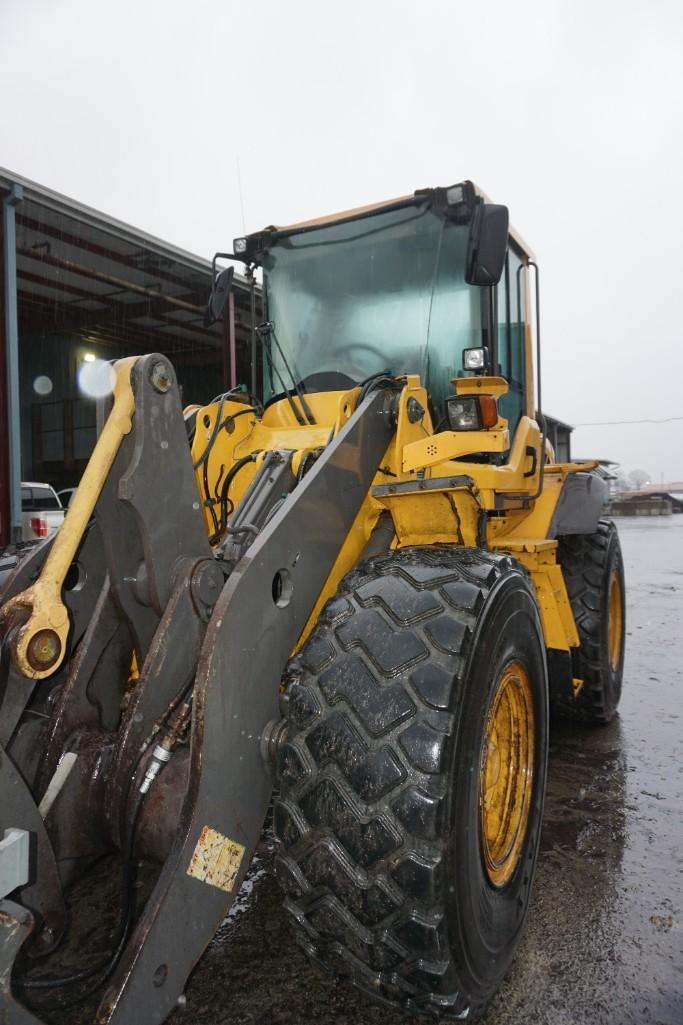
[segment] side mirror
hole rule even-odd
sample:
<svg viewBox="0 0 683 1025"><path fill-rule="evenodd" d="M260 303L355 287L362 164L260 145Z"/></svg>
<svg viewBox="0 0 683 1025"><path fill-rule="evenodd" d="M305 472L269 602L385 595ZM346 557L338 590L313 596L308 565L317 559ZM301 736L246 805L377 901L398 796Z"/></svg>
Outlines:
<svg viewBox="0 0 683 1025"><path fill-rule="evenodd" d="M218 274L214 275L213 284L209 301L205 310L203 322L206 329L222 319L232 285L234 274L234 267L230 266L222 270Z"/></svg>
<svg viewBox="0 0 683 1025"><path fill-rule="evenodd" d="M504 266L508 240L509 218L508 208L504 206L480 202L474 212L471 225L467 256L465 278L468 285L489 286L497 285L501 278Z"/></svg>

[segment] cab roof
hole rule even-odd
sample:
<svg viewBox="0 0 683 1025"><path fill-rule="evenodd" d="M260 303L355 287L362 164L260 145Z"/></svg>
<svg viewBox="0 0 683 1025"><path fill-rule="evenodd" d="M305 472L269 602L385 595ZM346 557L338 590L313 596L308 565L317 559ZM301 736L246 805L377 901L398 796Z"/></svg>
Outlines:
<svg viewBox="0 0 683 1025"><path fill-rule="evenodd" d="M383 211L419 204L431 195L448 194L459 188L469 187L477 198L481 198L487 203L491 201L487 194L473 182L466 181L444 188L420 189L411 194L358 207L287 225L269 225L266 232L284 236L357 219ZM520 250L530 259L534 259L533 251L511 224L508 233Z"/></svg>

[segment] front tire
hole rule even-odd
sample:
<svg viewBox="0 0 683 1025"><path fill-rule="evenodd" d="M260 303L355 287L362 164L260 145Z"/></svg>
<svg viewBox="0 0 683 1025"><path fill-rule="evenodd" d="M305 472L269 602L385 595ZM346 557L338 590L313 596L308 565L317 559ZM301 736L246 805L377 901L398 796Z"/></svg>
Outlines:
<svg viewBox="0 0 683 1025"><path fill-rule="evenodd" d="M548 705L545 651L534 593L522 568L507 556L436 546L395 552L368 561L346 577L337 596L324 608L314 632L289 668L288 738L279 755L280 796L275 805L275 830L282 847L276 865L299 941L314 960L349 978L363 990L400 1010L473 1020L481 1014L503 978L517 946L528 907L540 833L546 770Z"/></svg>

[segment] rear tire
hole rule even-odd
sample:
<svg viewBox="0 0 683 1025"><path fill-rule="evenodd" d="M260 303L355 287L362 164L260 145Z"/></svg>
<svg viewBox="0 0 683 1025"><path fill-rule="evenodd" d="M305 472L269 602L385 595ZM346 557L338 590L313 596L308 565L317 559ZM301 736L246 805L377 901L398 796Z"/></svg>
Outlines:
<svg viewBox="0 0 683 1025"><path fill-rule="evenodd" d="M600 520L595 534L559 537L558 561L561 565L580 640L575 675L585 682L575 700L559 700L555 709L561 717L594 723L607 723L614 717L621 696L624 660L625 626L625 592L623 562L617 529L612 521Z"/></svg>
<svg viewBox="0 0 683 1025"><path fill-rule="evenodd" d="M288 737L279 754L280 797L275 803L274 824L281 848L276 864L298 940L311 958L392 1007L445 1019L479 1017L501 982L516 949L528 907L540 833L546 770L548 701L545 655L536 601L525 572L511 558L479 551L434 547L393 552L365 562L345 578L336 597L326 605L309 640L288 668ZM524 729L510 728L516 709L527 709Z"/></svg>

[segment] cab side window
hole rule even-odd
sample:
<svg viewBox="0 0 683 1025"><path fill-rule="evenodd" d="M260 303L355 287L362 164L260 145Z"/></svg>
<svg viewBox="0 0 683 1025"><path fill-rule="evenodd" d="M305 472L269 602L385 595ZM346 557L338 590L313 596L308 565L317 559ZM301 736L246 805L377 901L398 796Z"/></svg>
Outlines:
<svg viewBox="0 0 683 1025"><path fill-rule="evenodd" d="M509 383L509 391L499 402L500 412L509 422L511 439L525 408L525 320L524 266L522 259L513 248L512 242L508 249L504 271L497 289L498 360L501 374Z"/></svg>

